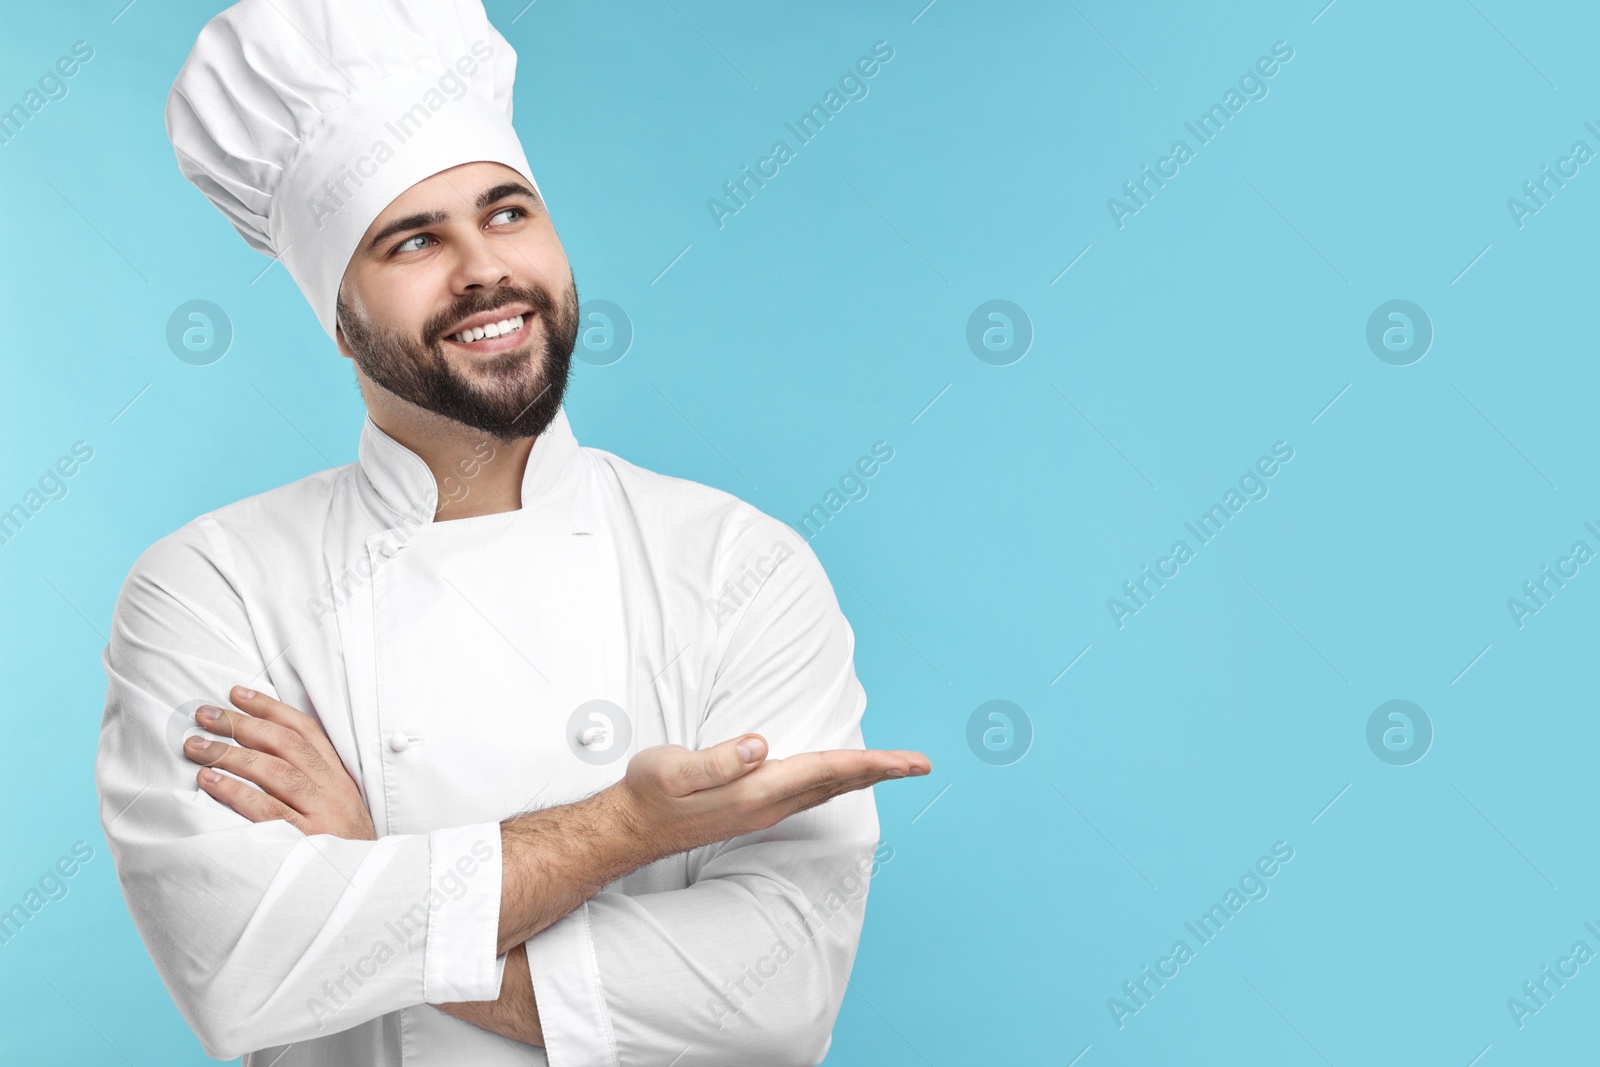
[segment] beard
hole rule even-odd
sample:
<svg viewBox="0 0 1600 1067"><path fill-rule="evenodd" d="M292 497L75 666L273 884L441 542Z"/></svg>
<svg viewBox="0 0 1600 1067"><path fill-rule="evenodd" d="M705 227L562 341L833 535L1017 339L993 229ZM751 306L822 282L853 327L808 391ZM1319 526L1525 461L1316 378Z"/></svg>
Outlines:
<svg viewBox="0 0 1600 1067"><path fill-rule="evenodd" d="M545 286L503 286L491 291L473 291L423 325L420 338L378 325L354 313L340 299L336 306L337 318L355 360L366 376L398 397L428 411L507 441L536 436L547 428L563 404L579 322L579 305L575 282L569 272L569 284L558 300ZM519 348L476 360L473 374L464 374L446 359L444 336L461 320L517 302L528 304L536 314L523 316L528 336ZM536 323L541 327L542 342L531 330Z"/></svg>

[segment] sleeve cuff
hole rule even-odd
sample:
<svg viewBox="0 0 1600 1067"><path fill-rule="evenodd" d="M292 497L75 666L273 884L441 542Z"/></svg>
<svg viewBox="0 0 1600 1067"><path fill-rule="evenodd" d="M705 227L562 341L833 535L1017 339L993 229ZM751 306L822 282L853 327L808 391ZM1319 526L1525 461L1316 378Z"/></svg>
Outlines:
<svg viewBox="0 0 1600 1067"><path fill-rule="evenodd" d="M496 1000L499 996L506 958L496 955L502 883L501 831L498 821L443 829L429 833L430 884L423 904L430 914L424 961L424 1001L430 1004Z"/></svg>
<svg viewBox="0 0 1600 1067"><path fill-rule="evenodd" d="M604 998L590 920L590 904L586 902L524 943L549 1067L620 1067L616 1044Z"/></svg>

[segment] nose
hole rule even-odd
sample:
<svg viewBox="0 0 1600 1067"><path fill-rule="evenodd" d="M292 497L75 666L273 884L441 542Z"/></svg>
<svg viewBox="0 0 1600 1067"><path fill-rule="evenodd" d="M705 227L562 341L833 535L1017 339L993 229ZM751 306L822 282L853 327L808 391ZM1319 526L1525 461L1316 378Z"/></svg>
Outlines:
<svg viewBox="0 0 1600 1067"><path fill-rule="evenodd" d="M458 294L479 288L496 288L510 283L512 276L511 261L515 254L509 243L502 238L479 232L463 245L456 271L455 286Z"/></svg>

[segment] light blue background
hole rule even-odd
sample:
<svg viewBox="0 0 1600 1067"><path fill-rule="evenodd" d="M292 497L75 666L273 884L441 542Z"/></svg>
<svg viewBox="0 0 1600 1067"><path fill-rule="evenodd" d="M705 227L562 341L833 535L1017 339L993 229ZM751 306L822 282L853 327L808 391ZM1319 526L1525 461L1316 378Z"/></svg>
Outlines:
<svg viewBox="0 0 1600 1067"><path fill-rule="evenodd" d="M877 879L829 1064L1543 1064L1592 1049L1600 964L1590 964L1519 1030L1505 1002L1600 923L1600 868L1593 843L1598 565L1589 565L1519 630L1505 603L1600 521L1595 441L1594 234L1600 215L1600 167L1589 165L1519 229L1505 203L1600 121L1593 10L1572 2L1181 4L905 2L762 5L490 0L490 16L521 55L515 119L586 298L616 301L637 330L627 358L606 368L577 363L568 406L578 439L650 468L720 486L793 523L880 439L895 456L813 541L856 633L869 745L927 751L934 774L876 790L884 838L896 851ZM5 1059L18 1063L208 1063L165 991L130 920L99 827L92 771L106 683L98 660L119 585L140 550L201 512L353 458L363 410L352 379L285 271L253 252L179 174L161 121L166 90L216 1L7 4L0 18L0 106L9 106L78 39L96 56L0 153L3 509L80 439L95 455L0 553L0 661L6 693L0 905L10 905L80 839L96 856L0 955ZM1119 630L1105 605L1279 440L1295 450L1269 487ZM1277 840L1295 859L1120 1030L1106 1004L1206 911ZM706 204L880 40L895 57L721 230ZM192 298L224 306L237 333L227 357L203 368L176 360L163 339L169 313ZM1405 368L1379 361L1364 341L1368 315L1391 298L1419 303L1437 332L1426 358ZM1377 760L1364 737L1374 707L1399 697L1425 708L1437 735L1422 761L1399 768ZM971 311L992 298L1019 303L1036 331L1031 351L1009 367L979 361L964 340ZM972 709L1000 697L1024 708L1036 736L1019 763L991 767L965 741ZM1184 130L1279 40L1295 54L1209 145ZM1181 137L1196 156L1120 230L1106 202Z"/></svg>

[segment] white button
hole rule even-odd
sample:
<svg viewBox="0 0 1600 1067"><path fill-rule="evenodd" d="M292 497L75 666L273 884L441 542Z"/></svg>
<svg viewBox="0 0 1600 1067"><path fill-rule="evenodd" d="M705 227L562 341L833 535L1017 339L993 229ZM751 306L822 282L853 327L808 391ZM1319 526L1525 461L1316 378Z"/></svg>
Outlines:
<svg viewBox="0 0 1600 1067"><path fill-rule="evenodd" d="M389 745L392 750L396 752L404 752L409 746L411 741L410 737L401 732L395 732L389 739Z"/></svg>

